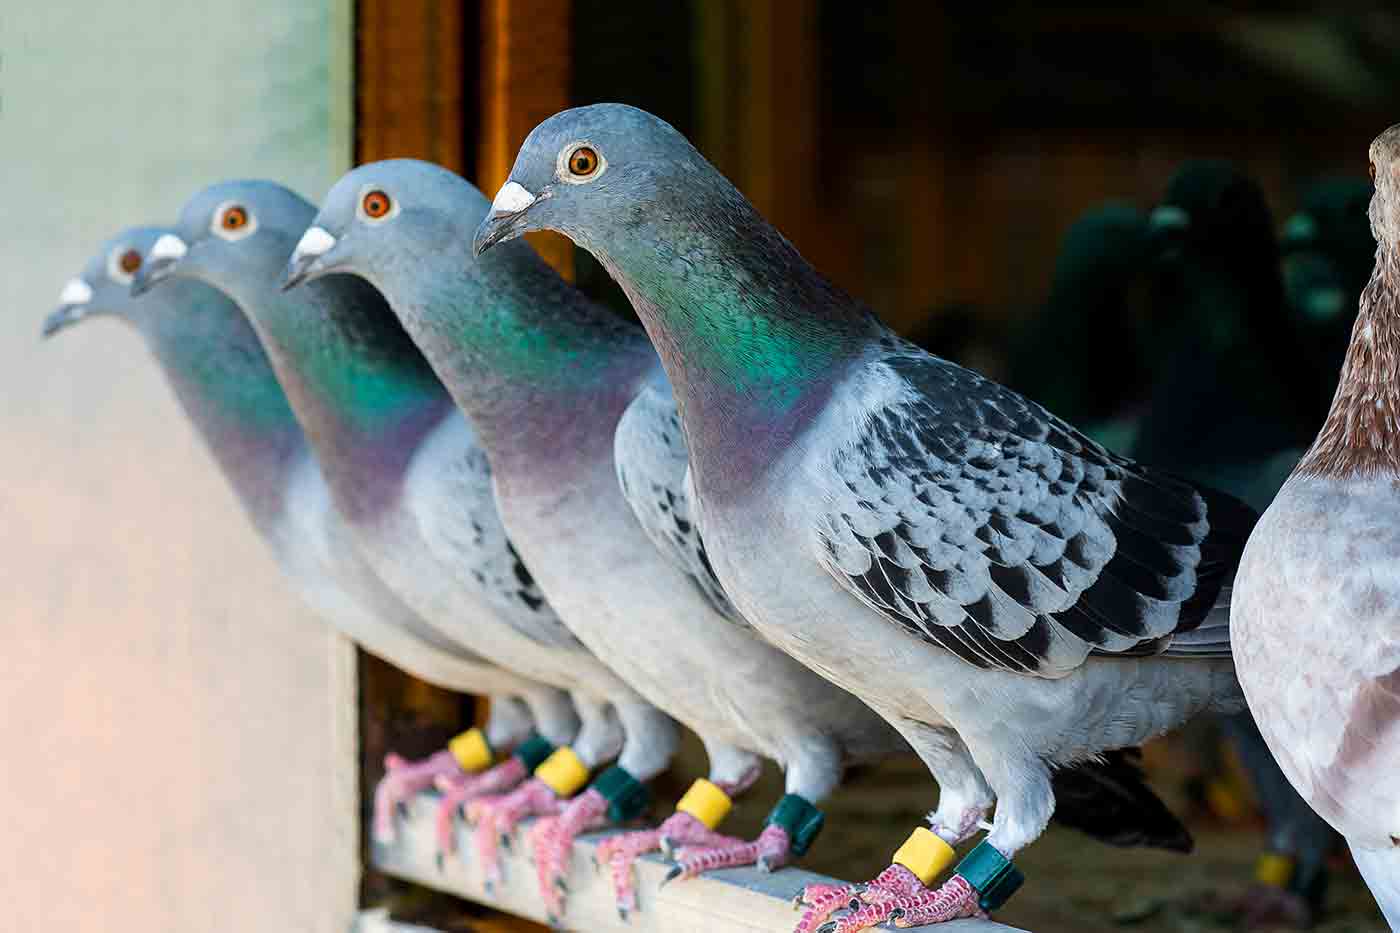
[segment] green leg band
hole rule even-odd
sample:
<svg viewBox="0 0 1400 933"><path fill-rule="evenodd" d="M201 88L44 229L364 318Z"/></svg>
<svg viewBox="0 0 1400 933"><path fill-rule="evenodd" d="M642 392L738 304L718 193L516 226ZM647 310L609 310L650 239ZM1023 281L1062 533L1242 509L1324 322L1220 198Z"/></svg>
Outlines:
<svg viewBox="0 0 1400 933"><path fill-rule="evenodd" d="M984 839L965 856L954 870L979 892L979 905L983 910L992 911L1003 905L1024 882L1024 875L998 850Z"/></svg>
<svg viewBox="0 0 1400 933"><path fill-rule="evenodd" d="M552 743L543 737L536 735L532 735L513 752L514 757L520 760L525 767L527 774L532 774L537 767L552 754L555 749Z"/></svg>
<svg viewBox="0 0 1400 933"><path fill-rule="evenodd" d="M821 830L824 824L824 814L799 794L786 794L777 804L767 817L766 824L780 827L786 831L790 838L790 850L795 857L804 855Z"/></svg>
<svg viewBox="0 0 1400 933"><path fill-rule="evenodd" d="M618 766L611 766L593 781L592 788L602 795L609 803L608 816L611 821L620 823L629 821L642 815L649 805L650 795L646 786L639 782L626 770Z"/></svg>

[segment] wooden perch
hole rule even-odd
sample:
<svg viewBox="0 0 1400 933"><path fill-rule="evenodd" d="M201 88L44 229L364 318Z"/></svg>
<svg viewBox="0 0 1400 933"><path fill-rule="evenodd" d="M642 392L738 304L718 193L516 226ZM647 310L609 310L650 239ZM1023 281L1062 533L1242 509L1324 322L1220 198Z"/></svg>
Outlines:
<svg viewBox="0 0 1400 933"><path fill-rule="evenodd" d="M564 921L571 930L604 933L790 933L799 916L791 901L805 884L833 880L791 867L769 875L750 868L724 870L659 887L670 865L657 855L646 856L636 864L639 909L624 921L617 913L607 872L595 872L592 856L595 846L607 833L586 835L576 843L568 882L570 891ZM438 865L434 823L438 795L425 792L410 802L407 817L398 821L398 835L393 845L373 845L372 862L382 872L543 923L548 920L537 893L534 868L524 851L525 828L515 834L515 844L501 853L504 881L488 894L479 866L474 863L472 829L458 822L457 852ZM992 933L1015 929L988 921L964 920L927 928L952 933Z"/></svg>

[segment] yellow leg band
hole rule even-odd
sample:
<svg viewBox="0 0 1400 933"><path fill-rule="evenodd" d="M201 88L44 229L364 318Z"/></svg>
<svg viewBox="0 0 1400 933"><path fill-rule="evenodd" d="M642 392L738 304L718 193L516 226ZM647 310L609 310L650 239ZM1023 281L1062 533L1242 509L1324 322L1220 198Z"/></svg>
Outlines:
<svg viewBox="0 0 1400 933"><path fill-rule="evenodd" d="M536 768L533 776L545 783L560 797L571 797L587 783L589 778L589 770L569 746L561 746Z"/></svg>
<svg viewBox="0 0 1400 933"><path fill-rule="evenodd" d="M1291 882L1295 868L1294 859L1287 855L1276 853L1264 853L1256 860L1254 876L1257 882L1271 887L1284 888Z"/></svg>
<svg viewBox="0 0 1400 933"><path fill-rule="evenodd" d="M448 749L464 772L471 773L482 771L491 765L493 760L493 753L482 731L477 728L472 728L458 735L449 741Z"/></svg>
<svg viewBox="0 0 1400 933"><path fill-rule="evenodd" d="M893 857L892 862L903 866L915 874L924 885L928 886L936 878L952 863L956 856L954 849L932 831L924 827L918 827L897 851Z"/></svg>
<svg viewBox="0 0 1400 933"><path fill-rule="evenodd" d="M732 801L722 789L708 780L702 778L696 780L677 804L676 810L690 815L713 831L726 817L732 806Z"/></svg>

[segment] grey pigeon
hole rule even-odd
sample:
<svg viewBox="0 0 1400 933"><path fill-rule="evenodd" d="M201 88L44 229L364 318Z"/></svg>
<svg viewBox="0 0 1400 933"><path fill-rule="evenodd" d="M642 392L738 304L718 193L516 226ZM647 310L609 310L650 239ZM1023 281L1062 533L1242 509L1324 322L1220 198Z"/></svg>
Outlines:
<svg viewBox="0 0 1400 933"><path fill-rule="evenodd" d="M358 279L341 275L288 294L278 288L279 272L316 209L279 184L247 181L217 184L195 195L184 207L175 232L158 239L133 286L140 289L168 279L197 279L220 289L247 315L324 470L332 499L373 569L420 616L459 645L520 676L569 691L580 725L575 737L573 716L532 707L540 734L551 744L573 743L558 753L591 767L616 755L627 727L674 742L672 725L642 702L563 627L507 540L492 499L490 470L471 429L377 293ZM474 782L473 790L499 790L530 775L528 762L518 753Z"/></svg>
<svg viewBox="0 0 1400 933"><path fill-rule="evenodd" d="M787 794L757 842L728 839L684 809L658 831L612 840L599 857L614 867L621 910L634 907L629 860L665 838L688 848L674 875L753 862L773 868L805 849L822 818L815 807L838 784L845 764L908 750L897 734L860 702L767 644L733 610L710 572L692 522L684 484L686 450L664 373L645 333L570 288L522 241L478 261L471 252L471 234L490 206L484 196L461 177L429 163L399 159L358 168L336 183L288 266L293 282L335 272L353 272L380 289L471 419L495 469L497 501L512 539L569 627L639 692L700 735L711 758L710 786L732 797L756 778L760 755L785 766ZM572 835L607 812L618 815L617 787L636 787L665 763L623 754L619 774L605 775L558 822L537 830L536 851L543 888L556 915L562 906L554 883L564 878Z"/></svg>
<svg viewBox="0 0 1400 933"><path fill-rule="evenodd" d="M1378 245L1373 273L1360 298L1359 311L1332 405L1322 429L1251 535L1239 570L1231 618L1241 681L1260 730L1293 787L1347 840L1353 856L1392 929L1400 928L1400 747L1400 491L1400 379L1400 127L1384 131L1369 147L1375 190L1369 209L1371 228Z"/></svg>
<svg viewBox="0 0 1400 933"><path fill-rule="evenodd" d="M169 229L140 227L127 230L105 243L80 274L63 288L59 308L47 317L43 330L46 337L79 321L97 317L115 317L133 326L143 336L179 401L231 485L250 520L301 597L329 623L374 654L428 682L459 691L488 694L493 700L484 738L490 746L506 750L527 739L534 717L518 697L529 696L567 726L572 717L565 694L502 670L456 644L409 609L372 571L334 505L318 462L289 405L257 336L237 306L219 290L192 279L177 279L158 291L135 298L130 287L148 252Z"/></svg>
<svg viewBox="0 0 1400 933"><path fill-rule="evenodd" d="M903 734L939 780L939 806L873 883L860 889L868 903L827 926L845 932L896 918L913 926L996 908L1022 881L1010 859L1042 833L1055 807L1051 770L1159 735L1200 711L1239 709L1223 598L1254 515L1240 503L1117 457L1032 401L898 339L870 310L826 281L676 130L642 110L608 103L559 113L531 131L474 242L479 252L530 230L554 229L594 254L628 295L660 353L675 392L690 453L693 506L716 576L740 613L783 650L867 701ZM811 904L798 929L810 930L852 899L851 889L809 890ZM937 891L926 887L952 860L952 847L975 834L995 801L991 831Z"/></svg>

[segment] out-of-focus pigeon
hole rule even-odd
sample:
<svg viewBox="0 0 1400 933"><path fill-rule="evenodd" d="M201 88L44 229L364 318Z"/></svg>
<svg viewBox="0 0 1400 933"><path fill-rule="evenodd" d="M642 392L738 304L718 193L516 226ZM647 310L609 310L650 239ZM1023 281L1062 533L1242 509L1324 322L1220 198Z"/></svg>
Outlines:
<svg viewBox="0 0 1400 933"><path fill-rule="evenodd" d="M507 672L471 653L423 621L384 584L366 562L333 502L317 460L296 420L257 336L237 306L220 291L193 279L178 279L156 292L134 297L130 286L155 242L171 230L138 226L111 238L63 290L59 306L44 322L46 337L83 319L114 316L133 326L143 337L180 402L230 484L251 521L302 598L327 621L368 650L420 678L450 689L492 696L490 719L480 736L474 729L455 740L455 747L509 749L526 740L532 728L532 714L518 696L537 697L536 705L558 708L554 717L567 724L572 717L565 694ZM459 761L449 753L446 762L483 768L485 756Z"/></svg>
<svg viewBox="0 0 1400 933"><path fill-rule="evenodd" d="M1303 444L1315 426L1307 416L1312 387L1290 370L1283 379L1278 368L1298 359L1298 342L1288 317L1273 217L1259 187L1227 161L1199 160L1185 164L1173 177L1161 202L1151 213L1157 258L1151 279L1154 305L1152 341L1161 360L1149 407L1131 454L1142 462L1188 474L1222 464L1247 462L1261 451L1274 452ZM1229 359L1228 366L1204 366L1202 360Z"/></svg>
<svg viewBox="0 0 1400 933"><path fill-rule="evenodd" d="M816 807L840 781L844 765L909 750L899 736L854 696L828 683L764 641L735 613L713 575L690 513L684 440L664 373L644 332L569 288L523 241L479 260L471 252L471 235L490 205L466 180L428 162L398 160L359 167L336 183L289 265L288 279L300 280L334 272L354 272L380 289L471 419L495 468L497 499L512 539L569 627L647 698L699 733L710 757L710 774L660 829L611 840L599 857L614 869L620 910L634 908L630 862L663 839L688 847L673 875L750 863L773 868L805 850L823 819ZM605 774L555 823L543 823L535 838L540 880L557 914L555 883L565 878L571 838L605 814L630 815L617 801L617 789L638 787L665 763L661 756L641 757L628 750L611 776ZM713 829L733 798L756 778L760 755L784 765L787 792L756 842L719 837Z"/></svg>
<svg viewBox="0 0 1400 933"><path fill-rule="evenodd" d="M675 728L586 650L559 621L508 542L492 499L490 470L472 430L378 294L359 279L340 275L288 294L278 287L280 271L316 209L289 190L269 182L230 182L209 187L187 202L175 232L158 239L133 285L139 289L166 278L193 278L215 286L232 298L249 319L323 468L333 501L377 574L430 624L466 648L519 675L569 691L580 722L577 736L537 767L526 809L558 806L558 796L577 789L574 773L617 755L624 729L635 730L666 749L676 742ZM495 790L528 776L526 757L518 754L481 777L474 791ZM575 726L572 716L545 721L556 710L534 709L538 730L551 744L567 741ZM500 870L493 857L496 831L478 833L487 842L488 875Z"/></svg>
<svg viewBox="0 0 1400 933"><path fill-rule="evenodd" d="M870 703L908 739L940 782L939 806L874 883L859 889L868 903L830 925L845 932L894 918L915 925L997 907L1021 881L1010 858L1042 833L1055 806L1050 770L1163 733L1198 711L1238 708L1222 598L1255 515L1230 497L1199 489L1112 454L1028 399L899 340L867 309L820 276L678 132L643 110L612 104L573 109L549 118L530 133L475 240L478 252L532 229L556 229L593 253L627 293L659 350L677 399L690 453L694 509L717 577L741 614L776 645ZM973 835L995 801L992 829L939 890L925 886L953 861L952 846ZM812 906L798 928L808 930L851 900L851 889L808 891Z"/></svg>
<svg viewBox="0 0 1400 933"><path fill-rule="evenodd" d="M1110 203L1092 209L1075 221L1062 240L1048 297L1039 312L1022 327L1012 349L1006 383L1015 390L1037 400L1116 452L1124 452L1132 440L1151 387L1145 277L1151 266L1152 245L1147 215L1131 205Z"/></svg>
<svg viewBox="0 0 1400 933"><path fill-rule="evenodd" d="M1237 578L1232 623L1240 675L1252 711L1270 748L1299 793L1346 838L1355 860L1392 928L1400 928L1400 784L1394 779L1400 764L1400 489L1400 183L1400 128L1399 124L1382 133L1369 148L1375 188L1368 215L1378 248L1330 411L1320 433L1251 535Z"/></svg>
<svg viewBox="0 0 1400 933"><path fill-rule="evenodd" d="M1161 204L1152 213L1158 261L1151 263L1155 296L1160 296L1163 361L1153 409L1144 420L1132 456L1234 495L1261 510L1272 500L1316 428L1305 416L1327 402L1308 393L1321 333L1316 327L1304 334L1285 299L1272 216L1261 188L1234 164L1217 159L1187 162L1173 175ZM1255 881L1234 903L1254 928L1310 927L1322 907L1328 854L1337 847L1337 836L1287 783L1247 711L1221 721L1250 777L1267 821L1269 850L1258 859ZM1340 363L1340 352L1328 368L1331 381Z"/></svg>
<svg viewBox="0 0 1400 933"><path fill-rule="evenodd" d="M1375 247L1366 211L1373 187L1367 178L1333 177L1316 182L1303 193L1298 211L1285 224L1281 237L1284 281L1303 360L1308 366L1316 403L1309 411L1309 429L1317 427L1325 417L1335 386L1336 376L1348 344L1361 291L1369 280L1374 260Z"/></svg>

